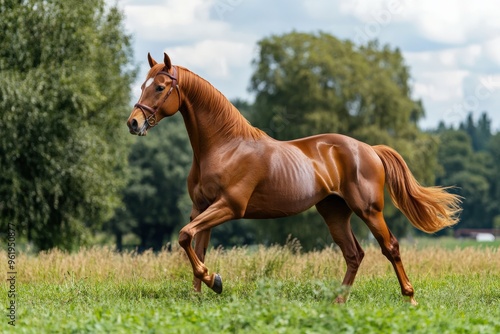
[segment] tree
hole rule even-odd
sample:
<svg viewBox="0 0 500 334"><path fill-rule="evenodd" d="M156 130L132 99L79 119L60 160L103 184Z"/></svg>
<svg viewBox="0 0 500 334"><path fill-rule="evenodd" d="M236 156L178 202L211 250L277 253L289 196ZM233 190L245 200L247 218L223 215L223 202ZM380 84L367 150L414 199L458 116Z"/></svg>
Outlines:
<svg viewBox="0 0 500 334"><path fill-rule="evenodd" d="M358 47L349 41L342 41L326 33L309 34L293 32L287 34L265 38L258 42L259 52L253 63L255 69L251 79L250 90L256 94L251 121L277 139L286 140L321 133L333 132L346 134L371 144L386 144L393 147L401 153L416 176L423 184L433 185L435 172L438 168L436 156L438 144L435 137L419 130L417 123L425 114L420 100L412 100L409 71L399 50L373 42ZM411 228L410 224L402 223L405 217L391 205L388 196L386 218L397 235L406 234ZM289 226L293 221L302 226L314 224L314 230L320 231L321 218L301 216L286 221Z"/></svg>
<svg viewBox="0 0 500 334"><path fill-rule="evenodd" d="M472 112L469 113L465 122L461 122L458 129L465 131L471 138L474 151L479 151L486 150L489 141L492 135L491 128L491 120L488 116L487 113L483 112L478 120L477 125L474 121Z"/></svg>
<svg viewBox="0 0 500 334"><path fill-rule="evenodd" d="M135 72L130 66L131 55L130 38L124 31L122 13L115 7L109 7L104 0L75 1L37 0L7 1L0 2L0 91L0 126L2 133L0 140L0 221L2 226L13 222L17 230L40 249L56 247L70 249L84 241L89 234L111 216L115 207L120 203L120 191L125 183L127 149L126 128L123 123L123 112L129 109L130 88Z"/></svg>

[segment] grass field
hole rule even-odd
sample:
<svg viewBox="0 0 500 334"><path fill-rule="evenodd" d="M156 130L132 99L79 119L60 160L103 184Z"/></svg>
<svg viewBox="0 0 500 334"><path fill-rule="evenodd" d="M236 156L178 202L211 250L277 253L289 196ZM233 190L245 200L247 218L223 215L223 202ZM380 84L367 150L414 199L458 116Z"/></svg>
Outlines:
<svg viewBox="0 0 500 334"><path fill-rule="evenodd" d="M53 251L37 255L17 254L16 301L16 327L7 324L8 284L1 283L0 299L4 312L0 328L7 333L231 333L500 333L500 255L497 244L480 248L472 247L402 246L402 256L409 276L416 290L417 307L411 307L401 296L397 280L389 263L375 246L366 246L366 255L347 303L343 306L332 303L339 291L345 268L342 255L334 248L308 253L299 253L295 244L283 247L221 250L210 250L206 265L223 276L224 291L220 296L205 288L202 294L191 292L191 269L182 251L177 248L170 252L134 254L130 253L118 254L106 248L87 249L74 254ZM7 255L4 249L0 254L0 262L6 269Z"/></svg>

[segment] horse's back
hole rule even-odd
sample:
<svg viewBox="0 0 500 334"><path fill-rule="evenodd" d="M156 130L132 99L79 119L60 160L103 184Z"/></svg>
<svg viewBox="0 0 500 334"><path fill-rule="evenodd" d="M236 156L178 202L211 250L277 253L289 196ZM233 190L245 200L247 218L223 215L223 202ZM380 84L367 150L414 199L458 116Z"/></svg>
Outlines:
<svg viewBox="0 0 500 334"><path fill-rule="evenodd" d="M368 151L372 150L370 145L367 144L352 137L346 135L333 133L325 133L297 139L288 141L286 142L298 147L305 151L309 148L313 147L317 145L332 145L340 149L357 150L361 148Z"/></svg>
<svg viewBox="0 0 500 334"><path fill-rule="evenodd" d="M286 142L297 147L313 160L320 158L321 159L328 159L333 156L352 166L349 167L361 167L362 164L370 164L381 165L380 159L374 150L372 146L356 139L345 135L331 133L327 134L323 134L306 137ZM338 161L338 163L342 163L342 161Z"/></svg>
<svg viewBox="0 0 500 334"><path fill-rule="evenodd" d="M318 182L323 183L324 188L333 193L341 194L348 185L370 182L378 187L383 186L385 179L385 175L384 168L379 157L371 146L354 138L345 135L337 134L321 134L290 141L289 143L296 146L308 156L313 162L317 176Z"/></svg>

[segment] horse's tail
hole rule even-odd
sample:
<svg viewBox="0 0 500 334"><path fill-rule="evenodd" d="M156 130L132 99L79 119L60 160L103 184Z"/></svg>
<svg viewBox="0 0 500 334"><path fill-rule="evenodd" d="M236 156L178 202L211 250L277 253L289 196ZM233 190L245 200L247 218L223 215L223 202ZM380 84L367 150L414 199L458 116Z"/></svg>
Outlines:
<svg viewBox="0 0 500 334"><path fill-rule="evenodd" d="M448 226L455 225L458 221L458 215L461 210L460 205L461 201L461 197L447 192L447 188L439 187L424 187L420 185L411 172L401 155L391 148L383 145L373 146L373 148L380 158L384 166L386 175L386 183L393 202L398 209L400 209L415 227L425 232L430 233L435 232Z"/></svg>

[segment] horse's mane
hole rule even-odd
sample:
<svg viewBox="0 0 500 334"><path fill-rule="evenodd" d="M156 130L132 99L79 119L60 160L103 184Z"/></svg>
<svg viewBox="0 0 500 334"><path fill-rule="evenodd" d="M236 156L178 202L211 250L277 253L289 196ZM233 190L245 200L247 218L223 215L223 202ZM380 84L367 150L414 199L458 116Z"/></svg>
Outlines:
<svg viewBox="0 0 500 334"><path fill-rule="evenodd" d="M247 139L257 139L265 135L263 131L252 126L249 122L227 98L209 82L198 75L183 67L177 66L181 74L179 77L179 88L189 93L190 101L196 110L209 106L210 110L206 110L210 115L208 120L219 126L219 135L228 137L241 136Z"/></svg>

